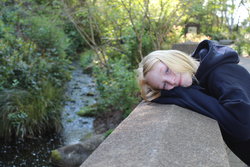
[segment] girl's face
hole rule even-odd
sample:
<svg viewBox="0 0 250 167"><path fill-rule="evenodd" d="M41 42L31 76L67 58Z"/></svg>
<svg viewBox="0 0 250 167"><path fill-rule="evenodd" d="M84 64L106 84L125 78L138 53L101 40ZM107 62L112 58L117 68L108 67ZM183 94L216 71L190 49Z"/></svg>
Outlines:
<svg viewBox="0 0 250 167"><path fill-rule="evenodd" d="M147 74L146 73L145 79L148 84L153 88L156 89L165 90L169 90L179 86L183 87L187 87L192 85L192 76L187 72L183 73L179 73L171 71L168 67L168 66L161 62L157 62Z"/></svg>

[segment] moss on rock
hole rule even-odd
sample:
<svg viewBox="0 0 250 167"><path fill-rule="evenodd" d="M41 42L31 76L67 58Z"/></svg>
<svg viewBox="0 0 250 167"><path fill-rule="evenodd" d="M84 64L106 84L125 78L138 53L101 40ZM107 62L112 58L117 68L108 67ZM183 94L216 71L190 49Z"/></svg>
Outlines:
<svg viewBox="0 0 250 167"><path fill-rule="evenodd" d="M78 113L77 111L77 115L82 116L95 116L96 114L96 110L95 106L91 105L93 106L89 106L83 107Z"/></svg>
<svg viewBox="0 0 250 167"><path fill-rule="evenodd" d="M57 162L62 160L62 158L60 152L57 150L52 150L51 155L52 162L53 161L57 161Z"/></svg>

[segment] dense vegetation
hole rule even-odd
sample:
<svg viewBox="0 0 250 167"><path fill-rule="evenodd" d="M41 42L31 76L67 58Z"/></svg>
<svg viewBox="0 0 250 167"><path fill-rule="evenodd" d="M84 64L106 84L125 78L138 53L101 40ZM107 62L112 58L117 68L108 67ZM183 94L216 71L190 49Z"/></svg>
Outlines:
<svg viewBox="0 0 250 167"><path fill-rule="evenodd" d="M60 131L60 109L62 98L61 98L64 91L63 86L66 81L71 78L69 68L70 62L66 52L73 49L69 47L71 40L65 32L64 21L56 6L48 4L47 6L38 4L32 1L21 2L15 1L1 1L0 11L1 9L0 32L0 105L0 138L10 139L12 136L21 137L31 136L30 137L43 135L46 131Z"/></svg>
<svg viewBox="0 0 250 167"><path fill-rule="evenodd" d="M60 131L60 110L64 85L70 78L71 61L80 61L85 70L92 69L92 73L96 80L98 90L100 94L96 105L88 108L96 114L102 114L106 112L122 111L126 117L139 100L134 71L142 57L154 49L169 49L173 43L189 40L198 41L207 38L215 40L230 39L236 41L234 46L240 54L250 54L250 49L249 45L250 19L249 13L250 9L249 1L245 0L234 1L233 0L122 0L20 0L1 0L0 5L0 101L0 138L10 139L12 137L40 136L49 131ZM200 25L198 35L189 37L185 35L185 26L189 23L196 23ZM243 20L243 15L235 16L237 11L246 9L246 16Z"/></svg>

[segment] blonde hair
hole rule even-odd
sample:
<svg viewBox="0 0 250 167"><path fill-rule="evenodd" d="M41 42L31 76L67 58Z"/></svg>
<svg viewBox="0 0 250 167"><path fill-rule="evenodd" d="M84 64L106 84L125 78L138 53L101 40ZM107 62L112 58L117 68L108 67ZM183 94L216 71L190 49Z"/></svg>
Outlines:
<svg viewBox="0 0 250 167"><path fill-rule="evenodd" d="M151 70L155 63L160 62L161 62L167 65L169 69L175 72L179 72L181 73L186 72L190 73L190 75L194 77L194 75L197 70L199 63L194 59L183 52L176 50L158 50L152 52L142 59L143 60L139 63L139 67L137 70L138 75L137 77L139 86L141 91L141 95L144 100L149 101L150 101L160 96L160 90L156 90L151 87L147 82L145 79L146 74Z"/></svg>

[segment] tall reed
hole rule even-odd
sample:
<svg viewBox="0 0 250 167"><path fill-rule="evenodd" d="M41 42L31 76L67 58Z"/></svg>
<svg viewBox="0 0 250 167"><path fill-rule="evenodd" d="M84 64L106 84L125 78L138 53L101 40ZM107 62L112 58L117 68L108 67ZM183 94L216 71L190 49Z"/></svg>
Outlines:
<svg viewBox="0 0 250 167"><path fill-rule="evenodd" d="M40 91L33 93L26 90L16 89L5 89L0 92L0 119L2 120L0 123L0 137L10 141L11 137L14 137L22 138L31 136L34 137L38 137L43 135L47 132L51 130L59 132L61 128L60 117L60 108L59 108L62 98L63 88L54 87L50 82L46 81L43 83Z"/></svg>

